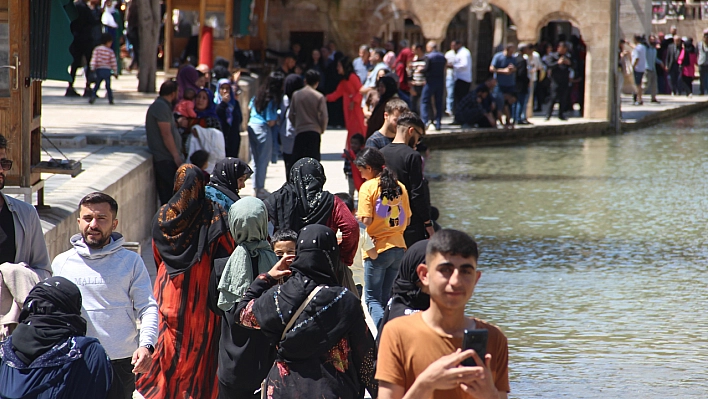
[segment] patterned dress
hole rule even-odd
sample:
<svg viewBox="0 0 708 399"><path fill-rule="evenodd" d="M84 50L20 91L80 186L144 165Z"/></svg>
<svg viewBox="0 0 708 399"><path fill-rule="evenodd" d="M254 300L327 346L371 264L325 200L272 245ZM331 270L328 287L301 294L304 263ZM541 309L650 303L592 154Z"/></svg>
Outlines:
<svg viewBox="0 0 708 399"><path fill-rule="evenodd" d="M217 359L219 342L220 318L208 309L208 285L212 267L212 254L225 251L233 253L234 245L230 235L225 235L213 244L213 248L202 256L201 260L187 271L174 277L170 277L155 245L153 245L155 260L158 265L158 273L154 288L154 294L159 306L159 337L150 371L138 377L136 387L145 399L216 399L218 395L217 370Z"/></svg>

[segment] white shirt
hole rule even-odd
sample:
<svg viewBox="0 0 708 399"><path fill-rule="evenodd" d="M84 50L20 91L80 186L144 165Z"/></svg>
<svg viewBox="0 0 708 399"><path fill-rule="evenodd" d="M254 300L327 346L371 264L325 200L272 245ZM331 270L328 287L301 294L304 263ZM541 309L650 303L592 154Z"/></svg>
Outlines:
<svg viewBox="0 0 708 399"><path fill-rule="evenodd" d="M632 52L632 64L634 67L634 71L637 72L642 73L646 71L646 47L641 43L636 46ZM635 66L635 61L639 60L638 61Z"/></svg>
<svg viewBox="0 0 708 399"><path fill-rule="evenodd" d="M457 80L461 80L467 82L472 82L472 59L470 51L465 47L461 47L459 51L456 52L454 62L453 61L454 79Z"/></svg>
<svg viewBox="0 0 708 399"><path fill-rule="evenodd" d="M529 76L532 82L536 82L538 77L538 72L545 69L545 65L541 60L540 54L533 50L531 57L524 56L527 60L529 67Z"/></svg>

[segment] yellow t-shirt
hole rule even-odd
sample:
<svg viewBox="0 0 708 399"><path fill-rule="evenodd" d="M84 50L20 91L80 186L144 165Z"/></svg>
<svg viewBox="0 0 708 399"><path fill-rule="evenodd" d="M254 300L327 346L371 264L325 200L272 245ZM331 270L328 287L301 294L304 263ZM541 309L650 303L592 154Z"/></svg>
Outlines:
<svg viewBox="0 0 708 399"><path fill-rule="evenodd" d="M362 184L359 190L358 217L370 217L374 219L367 228L367 232L375 242L376 253L381 253L392 248L406 248L403 234L410 221L411 211L407 192L404 185L398 182L401 192L400 196L392 200L382 197L379 185L381 179L377 177ZM364 259L369 257L364 253Z"/></svg>

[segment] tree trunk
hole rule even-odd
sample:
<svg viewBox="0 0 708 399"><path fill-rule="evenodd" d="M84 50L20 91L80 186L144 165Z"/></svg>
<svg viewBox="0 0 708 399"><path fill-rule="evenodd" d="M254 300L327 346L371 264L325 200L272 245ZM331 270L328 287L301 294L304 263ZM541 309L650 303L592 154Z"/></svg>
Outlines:
<svg viewBox="0 0 708 399"><path fill-rule="evenodd" d="M146 93L156 93L157 54L159 39L159 30L161 25L160 2L156 0L133 0L137 2L138 8L139 30L140 50L138 80L138 91Z"/></svg>

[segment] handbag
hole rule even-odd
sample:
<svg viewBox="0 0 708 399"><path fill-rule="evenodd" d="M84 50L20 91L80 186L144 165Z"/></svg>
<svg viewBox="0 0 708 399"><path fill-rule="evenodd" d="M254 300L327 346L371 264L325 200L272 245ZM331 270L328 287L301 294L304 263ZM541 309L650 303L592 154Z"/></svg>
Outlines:
<svg viewBox="0 0 708 399"><path fill-rule="evenodd" d="M284 339L287 332L292 328L294 324L297 319L314 298L321 289L324 288L324 285L319 285L310 293L306 299L295 312L283 331L281 337L280 342ZM261 399L267 399L266 385L267 377L265 378L261 385Z"/></svg>

